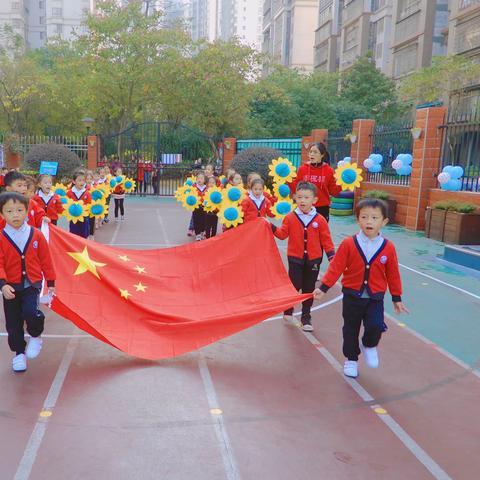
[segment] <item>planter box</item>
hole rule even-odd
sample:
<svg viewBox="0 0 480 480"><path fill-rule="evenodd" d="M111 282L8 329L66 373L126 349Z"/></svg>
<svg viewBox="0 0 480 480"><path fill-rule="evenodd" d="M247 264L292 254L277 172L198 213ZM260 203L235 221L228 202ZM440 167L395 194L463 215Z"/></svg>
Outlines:
<svg viewBox="0 0 480 480"><path fill-rule="evenodd" d="M444 210L427 208L425 232L427 237L439 241L443 241L444 232L445 228L446 211Z"/></svg>
<svg viewBox="0 0 480 480"><path fill-rule="evenodd" d="M450 244L469 245L475 245L480 244L480 214L470 213L472 214L467 214L450 211L446 212L446 214L443 241Z"/></svg>
<svg viewBox="0 0 480 480"><path fill-rule="evenodd" d="M390 200L386 200L388 207L387 215L389 219L389 224L395 223L395 218L397 205L397 201L392 199L388 199Z"/></svg>

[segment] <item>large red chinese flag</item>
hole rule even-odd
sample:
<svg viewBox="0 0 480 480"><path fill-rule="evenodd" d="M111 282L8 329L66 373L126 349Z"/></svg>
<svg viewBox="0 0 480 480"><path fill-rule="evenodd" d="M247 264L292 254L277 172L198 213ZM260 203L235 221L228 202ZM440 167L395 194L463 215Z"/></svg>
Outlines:
<svg viewBox="0 0 480 480"><path fill-rule="evenodd" d="M50 248L57 275L56 296L52 304L53 310L93 336L131 355L149 359L168 358L194 350L249 327L305 299L309 295L299 295L292 285L285 270L269 226L265 221L259 219L209 240L166 249L146 250L124 250L85 240L54 226L50 227Z"/></svg>

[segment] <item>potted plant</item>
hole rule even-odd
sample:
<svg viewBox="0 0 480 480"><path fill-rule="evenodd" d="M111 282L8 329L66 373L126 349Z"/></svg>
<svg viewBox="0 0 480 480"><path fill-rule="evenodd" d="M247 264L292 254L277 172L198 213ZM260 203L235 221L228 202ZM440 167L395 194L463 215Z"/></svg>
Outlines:
<svg viewBox="0 0 480 480"><path fill-rule="evenodd" d="M426 216L426 225L425 229L426 237L429 238L440 241L443 241L446 213L449 208L451 208L452 201L439 201L432 205L432 207L427 207Z"/></svg>
<svg viewBox="0 0 480 480"><path fill-rule="evenodd" d="M418 127L413 127L415 128L411 128L410 131L413 138L413 139L417 140L421 137L422 129Z"/></svg>
<svg viewBox="0 0 480 480"><path fill-rule="evenodd" d="M386 202L388 207L387 214L389 219L389 223L395 223L395 216L397 204L397 201L391 198L390 194L388 192L381 190L370 190L363 193L362 198L374 198L382 200Z"/></svg>
<svg viewBox="0 0 480 480"><path fill-rule="evenodd" d="M480 244L480 214L476 205L467 203L455 203L446 212L445 224L443 240L445 243L454 244L467 245Z"/></svg>
<svg viewBox="0 0 480 480"><path fill-rule="evenodd" d="M356 143L358 137L357 132L353 131L354 132L349 133L346 135L345 135L344 139L348 141L352 144Z"/></svg>

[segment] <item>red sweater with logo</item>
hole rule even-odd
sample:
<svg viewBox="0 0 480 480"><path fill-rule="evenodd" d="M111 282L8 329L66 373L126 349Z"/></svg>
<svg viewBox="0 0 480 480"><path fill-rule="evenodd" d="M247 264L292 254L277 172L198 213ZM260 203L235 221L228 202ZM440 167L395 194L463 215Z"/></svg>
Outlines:
<svg viewBox="0 0 480 480"><path fill-rule="evenodd" d="M296 263L320 263L324 250L329 260L335 255L335 249L332 240L328 224L322 215L316 214L306 227L296 212L290 212L284 219L281 227L271 226L276 237L282 240L288 237L287 255L290 260Z"/></svg>
<svg viewBox="0 0 480 480"><path fill-rule="evenodd" d="M30 231L29 238L22 253L4 230L0 235L0 288L8 284L19 290L23 289L24 281L26 279L34 286L40 287L44 275L48 286L54 286L55 278L55 273L47 241L41 232L34 228L30 227Z"/></svg>
<svg viewBox="0 0 480 480"><path fill-rule="evenodd" d="M38 204L39 203L32 198L29 201L28 210L27 223L31 226L36 228L40 228L42 224L43 219L45 216L45 212L43 208ZM0 216L0 230L6 227L6 222L4 218Z"/></svg>
<svg viewBox="0 0 480 480"><path fill-rule="evenodd" d="M401 302L402 287L396 250L392 242L385 239L382 245L368 263L356 238L356 235L343 240L333 260L330 264L327 271L323 277L320 289L325 292L335 284L343 274L342 284L344 293L361 297L365 288L372 299L382 299L388 287L394 302Z"/></svg>
<svg viewBox="0 0 480 480"><path fill-rule="evenodd" d="M341 191L341 187L337 185L334 175L334 170L328 164L324 163L318 166L307 162L299 167L296 178L292 185L294 192L297 184L302 181L307 181L316 185L318 191L317 194L318 199L314 206L329 206L331 202L330 200L330 196L337 196Z"/></svg>
<svg viewBox="0 0 480 480"><path fill-rule="evenodd" d="M265 197L258 208L257 205L249 196L243 200L240 205L244 213L244 223L254 220L259 217L265 217L267 216L272 217L274 216L271 210L272 205L270 201Z"/></svg>
<svg viewBox="0 0 480 480"><path fill-rule="evenodd" d="M48 202L46 204L44 199L37 193L33 198L37 203L40 207L44 209L46 216L52 220L58 220L59 216L64 210L60 197L56 194L49 198Z"/></svg>
<svg viewBox="0 0 480 480"><path fill-rule="evenodd" d="M66 196L71 199L75 201L83 201L84 204L90 204L92 201L91 195L88 190L85 190L81 195L79 199L74 192L73 192L72 189L68 190Z"/></svg>

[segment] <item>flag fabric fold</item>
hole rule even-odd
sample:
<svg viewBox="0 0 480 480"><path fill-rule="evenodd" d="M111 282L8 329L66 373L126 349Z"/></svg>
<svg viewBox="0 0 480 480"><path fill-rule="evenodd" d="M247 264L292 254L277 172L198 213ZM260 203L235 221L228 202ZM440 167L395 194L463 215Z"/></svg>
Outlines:
<svg viewBox="0 0 480 480"><path fill-rule="evenodd" d="M194 350L250 327L312 295L300 295L292 285L284 267L269 225L261 218L209 240L166 249L144 250L121 249L89 241L51 225L49 233L50 249L57 276L55 297L52 303L53 310L96 338L132 356L149 359L169 358Z"/></svg>

